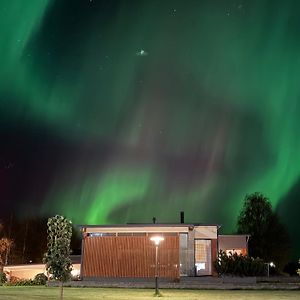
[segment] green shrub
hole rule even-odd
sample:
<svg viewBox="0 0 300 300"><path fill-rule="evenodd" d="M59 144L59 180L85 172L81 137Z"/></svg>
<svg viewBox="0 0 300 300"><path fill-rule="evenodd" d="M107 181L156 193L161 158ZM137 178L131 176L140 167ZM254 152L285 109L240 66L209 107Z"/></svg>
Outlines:
<svg viewBox="0 0 300 300"><path fill-rule="evenodd" d="M46 275L44 273L40 273L36 275L34 279L35 286L36 285L45 285L48 279Z"/></svg>
<svg viewBox="0 0 300 300"><path fill-rule="evenodd" d="M257 258L255 259L251 257L247 256L239 255L235 253L231 255L227 255L224 251L220 251L217 259L215 263L215 268L219 275L243 276L263 276L265 272L265 265L262 259Z"/></svg>
<svg viewBox="0 0 300 300"><path fill-rule="evenodd" d="M7 278L5 273L4 272L0 272L0 285L1 285L7 282Z"/></svg>
<svg viewBox="0 0 300 300"><path fill-rule="evenodd" d="M47 277L47 276L42 273L40 273L35 276L34 280L30 279L23 279L13 276L12 275L10 281L5 283L6 286L30 286L41 285L45 285L48 278Z"/></svg>
<svg viewBox="0 0 300 300"><path fill-rule="evenodd" d="M22 279L17 277L11 276L11 277L10 281L5 283L6 286L30 286L41 285L45 285L48 279L46 275L42 273L40 273L35 276L34 280L30 279Z"/></svg>
<svg viewBox="0 0 300 300"><path fill-rule="evenodd" d="M16 280L10 281L5 284L7 286L30 286L35 285L34 281L30 279L20 279Z"/></svg>

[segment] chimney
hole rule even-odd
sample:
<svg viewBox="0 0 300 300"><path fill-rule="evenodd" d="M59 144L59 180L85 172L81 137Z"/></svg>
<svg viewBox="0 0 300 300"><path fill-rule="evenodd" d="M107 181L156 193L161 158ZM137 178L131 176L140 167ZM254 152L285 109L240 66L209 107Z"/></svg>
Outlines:
<svg viewBox="0 0 300 300"><path fill-rule="evenodd" d="M184 224L184 211L181 211L180 214L180 223L183 224Z"/></svg>
<svg viewBox="0 0 300 300"><path fill-rule="evenodd" d="M153 220L153 224L157 223L156 222L156 217L153 217L152 220Z"/></svg>

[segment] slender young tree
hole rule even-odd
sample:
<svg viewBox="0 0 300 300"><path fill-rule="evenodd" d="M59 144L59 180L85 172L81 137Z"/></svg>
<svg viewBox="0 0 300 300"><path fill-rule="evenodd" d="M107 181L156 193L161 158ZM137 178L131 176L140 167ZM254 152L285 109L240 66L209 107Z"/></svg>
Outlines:
<svg viewBox="0 0 300 300"><path fill-rule="evenodd" d="M63 299L63 283L69 279L71 275L72 265L70 257L71 249L70 251L70 246L72 234L72 223L68 220L62 216L57 215L53 217L48 219L48 249L44 256L44 262L46 265L46 270L52 275L54 279L60 281L60 299Z"/></svg>

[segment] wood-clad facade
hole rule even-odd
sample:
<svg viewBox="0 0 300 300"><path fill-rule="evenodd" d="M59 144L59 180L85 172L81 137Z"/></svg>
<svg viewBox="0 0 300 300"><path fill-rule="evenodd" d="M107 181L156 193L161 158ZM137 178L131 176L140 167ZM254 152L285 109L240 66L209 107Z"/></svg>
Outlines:
<svg viewBox="0 0 300 300"><path fill-rule="evenodd" d="M98 277L121 277L138 278L154 277L155 273L155 247L147 235L143 236L102 236L92 237L86 236L84 240L84 248L82 272L82 276L91 278ZM164 242L160 246L160 250L158 254L159 268L159 277L175 278L179 278L179 234L169 236L165 236Z"/></svg>
<svg viewBox="0 0 300 300"><path fill-rule="evenodd" d="M149 239L155 235L163 236L164 240L159 244L158 261L158 267L159 277L177 279L181 276L200 276L215 275L213 264L217 257L218 247L218 225L180 224L134 224L132 225L100 226L81 226L83 239L82 240L82 246L81 277L84 279L128 277L126 278L146 278L155 276L155 244Z"/></svg>

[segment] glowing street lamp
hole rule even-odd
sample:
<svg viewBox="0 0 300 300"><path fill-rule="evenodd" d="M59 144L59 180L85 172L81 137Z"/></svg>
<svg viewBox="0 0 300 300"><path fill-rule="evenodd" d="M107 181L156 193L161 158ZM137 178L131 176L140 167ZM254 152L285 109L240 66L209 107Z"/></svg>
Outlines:
<svg viewBox="0 0 300 300"><path fill-rule="evenodd" d="M159 246L160 242L164 240L164 237L160 236L154 236L149 239L154 242L156 246Z"/></svg>
<svg viewBox="0 0 300 300"><path fill-rule="evenodd" d="M274 262L268 262L270 263L265 263L267 266L267 277L271 276L270 275L270 267L273 268L275 268L275 266Z"/></svg>
<svg viewBox="0 0 300 300"><path fill-rule="evenodd" d="M159 295L158 282L158 248L159 244L165 239L161 236L154 236L149 239L153 242L154 242L156 251L155 258L155 295L157 296Z"/></svg>
<svg viewBox="0 0 300 300"><path fill-rule="evenodd" d="M275 264L272 262L269 263L270 267L275 267Z"/></svg>

